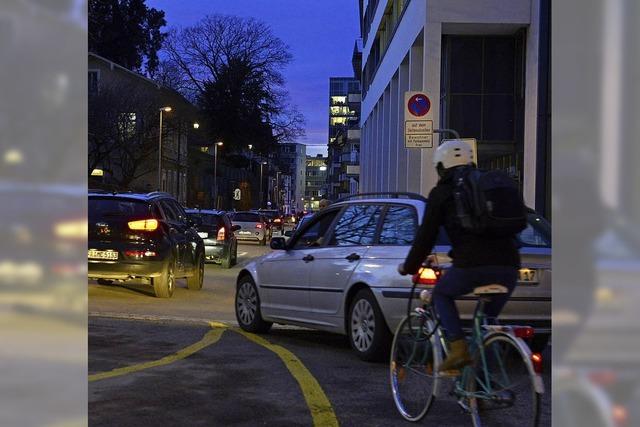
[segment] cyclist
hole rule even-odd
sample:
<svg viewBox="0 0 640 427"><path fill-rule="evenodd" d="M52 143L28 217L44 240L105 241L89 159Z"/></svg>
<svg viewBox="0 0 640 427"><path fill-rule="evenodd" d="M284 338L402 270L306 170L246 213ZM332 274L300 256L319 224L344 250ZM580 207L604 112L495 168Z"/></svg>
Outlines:
<svg viewBox="0 0 640 427"><path fill-rule="evenodd" d="M476 287L494 283L498 283L508 288L510 293L494 296L485 309L488 319L495 318L505 305L516 284L520 260L516 242L513 237L488 237L471 234L462 228L457 221L453 195L455 169L463 167L474 167L472 150L468 144L459 140L450 140L439 146L434 153L433 163L437 170L439 177L437 184L430 192L423 221L405 261L398 268L399 274L415 274L427 256L431 253L441 226L446 230L451 243L452 248L449 254L453 265L440 280L433 292L433 302L441 321L450 350L449 355L440 368L440 372L455 371L470 363L471 358L462 328L455 300L459 296L470 293Z"/></svg>

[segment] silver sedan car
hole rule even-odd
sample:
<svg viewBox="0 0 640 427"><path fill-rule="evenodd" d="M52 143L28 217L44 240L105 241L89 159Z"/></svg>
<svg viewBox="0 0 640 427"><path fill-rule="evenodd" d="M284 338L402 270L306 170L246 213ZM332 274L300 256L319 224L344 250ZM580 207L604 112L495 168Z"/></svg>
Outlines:
<svg viewBox="0 0 640 427"><path fill-rule="evenodd" d="M411 279L397 274L397 267L406 257L424 213L427 200L420 195L399 195L388 197L360 196L336 203L316 214L285 242L284 238L273 238L271 245L273 251L247 264L238 274L236 298L236 316L241 328L254 332L267 332L273 323L297 325L348 335L352 347L361 358L367 360L381 359L388 350L392 332L407 312L407 304L411 289ZM529 227L520 234L522 265L519 283L500 318L506 323L534 325L539 345L544 345L550 334L551 318L551 247L549 223L531 210L529 217ZM458 301L462 319L471 319L477 300L469 294ZM439 262L445 264L451 260L446 256L450 248L446 235L442 233L435 249Z"/></svg>

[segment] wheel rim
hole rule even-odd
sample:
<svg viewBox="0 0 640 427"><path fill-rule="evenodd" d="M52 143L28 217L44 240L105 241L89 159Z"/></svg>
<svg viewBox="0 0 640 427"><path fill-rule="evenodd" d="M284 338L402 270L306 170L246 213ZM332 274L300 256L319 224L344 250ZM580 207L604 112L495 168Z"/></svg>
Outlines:
<svg viewBox="0 0 640 427"><path fill-rule="evenodd" d="M172 295L174 291L174 280L173 267L169 265L167 276L167 287L169 295Z"/></svg>
<svg viewBox="0 0 640 427"><path fill-rule="evenodd" d="M237 294L237 300L236 302L238 314L241 322L246 325L251 324L255 318L257 310L257 294L253 285L249 282L245 282L240 287Z"/></svg>
<svg viewBox="0 0 640 427"><path fill-rule="evenodd" d="M373 308L369 302L363 299L357 301L352 311L351 324L351 334L354 345L358 351L363 352L367 351L370 348L374 338L375 328L375 320Z"/></svg>

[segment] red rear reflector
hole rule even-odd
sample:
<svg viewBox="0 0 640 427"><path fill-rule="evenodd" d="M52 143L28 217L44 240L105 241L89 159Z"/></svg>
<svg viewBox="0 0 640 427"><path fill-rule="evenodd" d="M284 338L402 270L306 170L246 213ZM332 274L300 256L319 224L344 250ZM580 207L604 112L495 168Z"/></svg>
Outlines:
<svg viewBox="0 0 640 427"><path fill-rule="evenodd" d="M413 275L413 282L418 284L427 285L435 285L437 282L439 274L431 268L420 268L417 274Z"/></svg>
<svg viewBox="0 0 640 427"><path fill-rule="evenodd" d="M534 328L529 326L514 326L513 329L515 336L521 338L530 338L534 336L535 332Z"/></svg>
<svg viewBox="0 0 640 427"><path fill-rule="evenodd" d="M158 221L155 219L147 219L143 220L132 221L128 222L128 226L131 230L152 231L156 230L158 226Z"/></svg>
<svg viewBox="0 0 640 427"><path fill-rule="evenodd" d="M223 227L221 228L220 228L217 234L217 240L225 240L225 228Z"/></svg>
<svg viewBox="0 0 640 427"><path fill-rule="evenodd" d="M263 225L261 223L257 223L255 226L255 228L260 229L262 229Z"/></svg>
<svg viewBox="0 0 640 427"><path fill-rule="evenodd" d="M543 369L543 362L542 355L539 353L533 353L531 357L531 359L535 373L541 374Z"/></svg>
<svg viewBox="0 0 640 427"><path fill-rule="evenodd" d="M144 250L128 250L124 252L127 257L139 258L148 257L152 257L156 256L156 252L152 251Z"/></svg>

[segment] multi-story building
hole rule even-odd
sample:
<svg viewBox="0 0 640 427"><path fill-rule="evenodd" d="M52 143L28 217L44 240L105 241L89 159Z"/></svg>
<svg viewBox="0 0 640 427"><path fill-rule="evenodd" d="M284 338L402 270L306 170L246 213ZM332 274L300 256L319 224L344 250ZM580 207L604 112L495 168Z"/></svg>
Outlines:
<svg viewBox="0 0 640 427"><path fill-rule="evenodd" d="M323 157L322 154L318 154L316 157L306 156L306 178L304 202L304 209L318 210L320 200L327 197L327 172L328 168L327 163L327 157Z"/></svg>
<svg viewBox="0 0 640 427"><path fill-rule="evenodd" d="M279 145L279 168L281 173L278 180L278 185L283 207L286 213L297 212L303 210L303 199L305 194L306 172L307 159L306 156L306 145L297 143L284 143Z"/></svg>
<svg viewBox="0 0 640 427"><path fill-rule="evenodd" d="M342 166L340 162L342 147L336 144L338 134L345 131L348 127L358 127L359 115L359 99L355 99L354 96L359 96L360 92L360 83L358 77L331 77L329 84L329 115L328 150L327 197L335 201L340 191L340 177Z"/></svg>
<svg viewBox="0 0 640 427"><path fill-rule="evenodd" d="M407 91L422 91L430 97L433 128L455 128L463 138L476 138L479 166L506 169L520 182L527 205L549 215L548 197L550 185L549 83L549 44L550 0L359 0L363 43L362 99L361 124L361 191L409 191L427 194L437 181L437 175L431 160L439 141L439 134L434 134L432 148L404 148L404 96Z"/></svg>
<svg viewBox="0 0 640 427"><path fill-rule="evenodd" d="M180 94L159 84L112 61L90 52L88 58L89 108L89 153L90 185L121 190L149 191L160 190L171 193L183 204L187 199L188 142L195 134L196 108ZM162 115L162 158L159 162L159 145L160 115ZM170 107L170 111L159 112L162 107Z"/></svg>

